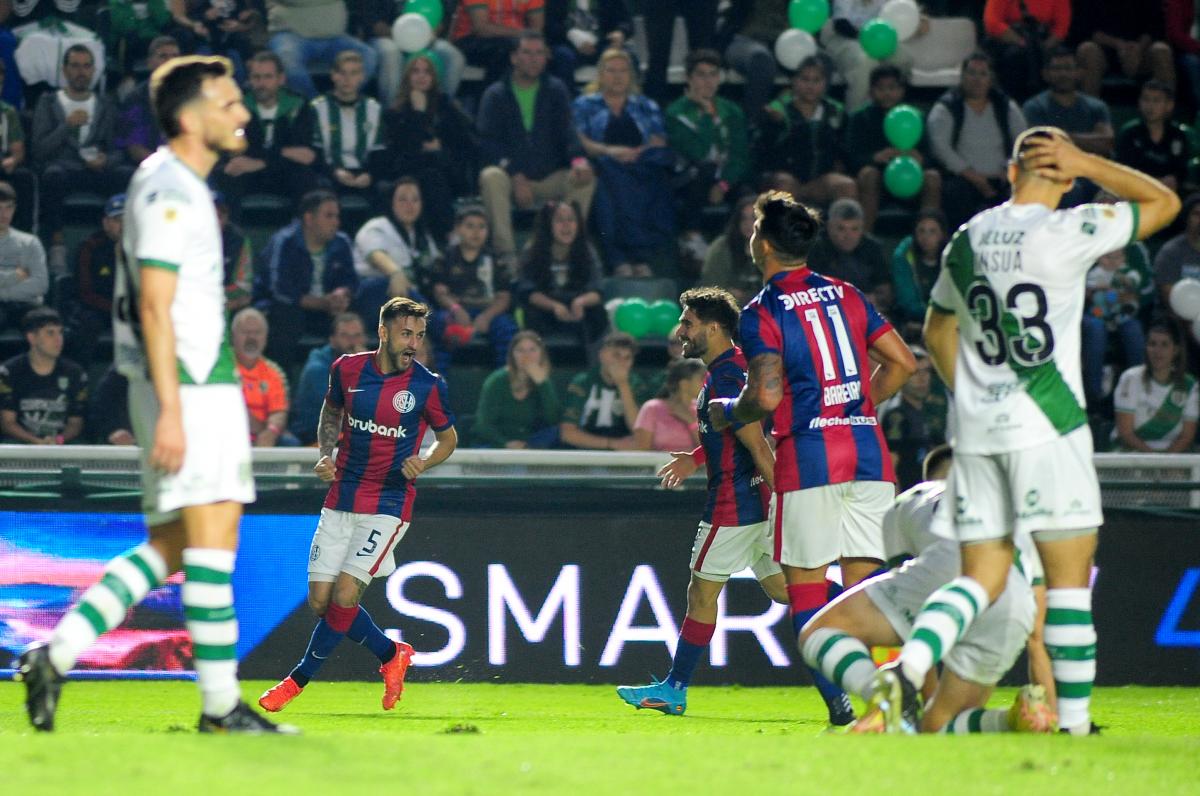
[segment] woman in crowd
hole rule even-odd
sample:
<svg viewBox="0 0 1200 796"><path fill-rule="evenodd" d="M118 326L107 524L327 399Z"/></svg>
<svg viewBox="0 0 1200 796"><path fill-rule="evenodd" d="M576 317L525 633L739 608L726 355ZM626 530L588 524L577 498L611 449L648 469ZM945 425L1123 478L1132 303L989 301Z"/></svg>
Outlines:
<svg viewBox="0 0 1200 796"><path fill-rule="evenodd" d="M724 233L716 238L708 249L700 277L700 285L721 287L731 292L739 305L743 305L762 289L762 274L750 259L749 242L755 221L754 206L757 195L746 195L737 202L728 222Z"/></svg>
<svg viewBox="0 0 1200 796"><path fill-rule="evenodd" d="M515 449L555 447L558 441L558 425L561 415L561 404L552 379L550 361L545 345L536 331L524 330L513 337L508 350L506 364L489 375L482 386L471 438L474 446Z"/></svg>
<svg viewBox="0 0 1200 796"><path fill-rule="evenodd" d="M357 308L365 319L377 317L379 307L390 297L405 296L424 301L428 279L441 252L423 217L423 201L420 187L414 178L408 177L398 181L393 189L389 213L368 220L360 229L354 239L355 269L363 283L360 290L363 305Z"/></svg>
<svg viewBox="0 0 1200 796"><path fill-rule="evenodd" d="M643 404L638 414L634 428L635 448L641 450L674 451L692 450L700 443L696 407L696 400L703 383L706 372L706 366L698 359L683 359L672 363L668 366L666 379L657 397Z"/></svg>
<svg viewBox="0 0 1200 796"><path fill-rule="evenodd" d="M941 252L948 239L948 228L946 219L942 211L926 209L919 212L915 220L911 234L905 237L897 246L894 252L892 264L892 275L896 300L895 304L897 319L900 323L923 324L932 287L940 271Z"/></svg>
<svg viewBox="0 0 1200 796"><path fill-rule="evenodd" d="M1156 321L1149 326L1146 344L1146 364L1130 367L1121 375L1114 394L1116 426L1113 438L1118 446L1131 451L1176 453L1190 451L1195 438L1200 410L1200 395L1196 378L1186 371L1184 346L1178 326L1168 321Z"/></svg>

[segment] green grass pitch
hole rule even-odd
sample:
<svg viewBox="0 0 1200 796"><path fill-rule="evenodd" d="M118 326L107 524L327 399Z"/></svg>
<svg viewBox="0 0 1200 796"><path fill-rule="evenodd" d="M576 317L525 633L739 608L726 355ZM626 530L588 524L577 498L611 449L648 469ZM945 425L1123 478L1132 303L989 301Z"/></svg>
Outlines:
<svg viewBox="0 0 1200 796"><path fill-rule="evenodd" d="M0 788L11 794L203 794L211 796L323 793L339 794L666 793L758 794L771 792L832 794L1148 794L1200 793L1200 689L1131 687L1098 689L1095 700L1096 719L1107 728L1103 737L1083 738L1005 735L965 737L854 737L821 735L823 708L809 688L694 687L689 693L689 713L682 718L629 708L606 686L422 683L417 674L395 712L379 709L380 684L314 682L280 717L303 728L304 737L208 737L195 734L198 698L192 682L74 682L65 687L55 734L34 734L24 720L21 685L0 682ZM243 693L252 701L269 683L246 682ZM1009 704L1013 692L1002 690L992 704Z"/></svg>

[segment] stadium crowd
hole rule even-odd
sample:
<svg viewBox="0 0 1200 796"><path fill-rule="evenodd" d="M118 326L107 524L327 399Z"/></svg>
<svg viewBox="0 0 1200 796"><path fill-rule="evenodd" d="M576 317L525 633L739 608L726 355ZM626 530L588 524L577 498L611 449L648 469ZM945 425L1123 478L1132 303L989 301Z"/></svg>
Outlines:
<svg viewBox="0 0 1200 796"><path fill-rule="evenodd" d="M866 55L857 40L883 0L834 0L816 52L785 70L772 49L788 22L788 0L444 0L429 47L406 54L391 34L403 0L151 0L147 3L37 0L0 6L0 331L22 351L0 366L0 432L7 443L132 443L121 377L105 364L126 181L161 141L149 105L148 72L179 53L214 52L233 60L251 113L247 151L218 165L211 182L222 223L231 336L256 445L312 445L330 363L371 343L379 308L390 296L418 297L435 310L423 360L456 386L456 369L472 355L498 368L472 393L455 395L474 446L681 450L697 444L694 398L703 370L662 337L641 341L613 326L613 311L624 297L671 297L692 285L719 285L747 301L762 285L747 249L757 191L780 187L824 211L826 225L809 258L813 270L850 281L915 345L948 235L975 212L1006 200L1005 167L1014 137L1033 124L1061 126L1081 148L1141 169L1186 197L1178 227L1099 258L1089 274L1082 333L1084 383L1098 449L1192 451L1200 408L1197 341L1169 304L1170 287L1200 270L1200 141L1189 122L1200 105L1200 49L1192 0L1137 4L1114 0L931 0L922 3L921 37L936 18L970 18L979 38L953 86L910 86L914 49L937 41L909 41L882 63ZM905 487L919 478L919 462L947 434L947 399L927 356L917 350L918 373L879 413ZM889 112L906 101L924 109L923 132L909 150L895 147L885 129ZM919 163L918 188L901 200L888 188L887 167L899 155ZM669 59L676 12L684 17L688 47L681 64ZM1081 181L1064 202L1111 201ZM96 229L74 242L68 232L83 219ZM635 367L640 349L666 352ZM556 380L554 365L586 368Z"/></svg>

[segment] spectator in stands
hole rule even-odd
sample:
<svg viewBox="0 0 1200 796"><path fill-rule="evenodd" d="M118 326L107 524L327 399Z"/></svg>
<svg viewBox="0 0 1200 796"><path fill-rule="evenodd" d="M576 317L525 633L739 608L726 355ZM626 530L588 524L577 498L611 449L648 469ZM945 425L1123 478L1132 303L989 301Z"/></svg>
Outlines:
<svg viewBox="0 0 1200 796"><path fill-rule="evenodd" d="M92 361L94 349L101 334L111 332L113 295L117 266L117 257L122 235L125 194L116 194L106 201L99 228L82 242L77 253L75 267L75 295L68 305L66 322L69 351L74 359L86 365Z"/></svg>
<svg viewBox="0 0 1200 796"><path fill-rule="evenodd" d="M936 210L923 210L916 216L911 234L902 239L895 249L892 260L892 278L895 294L894 318L898 323L919 329L923 325L932 288L941 270L941 255L949 236L945 215Z"/></svg>
<svg viewBox="0 0 1200 796"><path fill-rule="evenodd" d="M1190 137L1184 126L1172 117L1175 108L1174 91L1169 85L1152 80L1143 84L1138 101L1138 117L1124 124L1117 137L1114 156L1117 161L1155 177L1177 192L1184 190L1193 149Z"/></svg>
<svg viewBox="0 0 1200 796"><path fill-rule="evenodd" d="M1194 0L1164 0L1165 36L1168 44L1178 58L1181 67L1187 78L1195 106L1200 107L1200 40L1193 35L1194 26L1196 19L1196 9Z"/></svg>
<svg viewBox="0 0 1200 796"><path fill-rule="evenodd" d="M387 299L396 296L405 296L424 301L430 276L442 253L423 216L423 199L419 185L412 177L406 177L398 181L393 188L389 213L368 220L359 230L354 241L355 270L362 281L363 317L378 317L378 310Z"/></svg>
<svg viewBox="0 0 1200 796"><path fill-rule="evenodd" d="M289 431L304 445L315 444L320 411L328 385L330 367L337 358L345 354L359 353L366 350L366 338L362 319L354 312L344 312L334 316L331 322L328 343L310 351L300 374L297 387L293 395L290 410Z"/></svg>
<svg viewBox="0 0 1200 796"><path fill-rule="evenodd" d="M683 96L666 108L665 121L668 142L676 157L676 183L682 205L679 217L685 231L681 247L686 259L694 260L694 268L684 269L694 274L703 262L707 246L701 233L701 215L704 208L719 206L744 192L750 180L750 154L746 121L740 107L718 94L722 79L720 55L714 50L701 49L690 52L686 61L687 86Z"/></svg>
<svg viewBox="0 0 1200 796"><path fill-rule="evenodd" d="M843 171L846 118L841 104L827 96L827 71L823 60L816 55L803 60L792 77L791 88L769 104L762 119L757 160L760 167L774 170L766 177L771 186L791 193L800 201L824 206L839 198L857 198L856 182Z"/></svg>
<svg viewBox="0 0 1200 796"><path fill-rule="evenodd" d="M982 52L975 52L964 61L959 87L947 91L935 103L927 116L927 132L933 157L948 174L943 184L943 202L952 230L981 210L998 204L1007 198L1006 170L1013 139L1028 126L1020 108L1005 94L994 86L994 77L991 58Z"/></svg>
<svg viewBox="0 0 1200 796"><path fill-rule="evenodd" d="M511 54L525 31L542 33L545 23L544 0L460 0L451 25L451 40L463 54L469 64L481 67L485 70L484 82L488 85L500 80L509 67Z"/></svg>
<svg viewBox="0 0 1200 796"><path fill-rule="evenodd" d="M538 213L532 237L522 257L520 276L516 289L519 303L524 307L525 327L537 331L544 337L552 333L565 333L578 337L583 347L589 349L599 341L608 323L600 290L600 266L595 253L589 245L583 216L577 204L569 202L550 201Z"/></svg>
<svg viewBox="0 0 1200 796"><path fill-rule="evenodd" d="M716 24L718 17L718 0L657 0L642 4L642 12L645 24L648 61L645 77L646 95L661 103L668 101L667 76L677 16L681 16L686 24L687 46L688 51L712 48L715 43Z"/></svg>
<svg viewBox="0 0 1200 796"><path fill-rule="evenodd" d="M591 158L598 183L592 219L612 274L619 277L652 277L649 261L674 241L676 222L668 175L675 159L667 144L663 114L656 103L639 92L630 56L625 50L609 49L599 60L597 81L573 102L574 120L584 149Z"/></svg>
<svg viewBox="0 0 1200 796"><path fill-rule="evenodd" d="M1161 306L1170 308L1169 296L1171 288L1182 278L1200 279L1200 193L1193 193L1184 200L1180 216L1184 222L1184 231L1169 240L1159 249L1154 259L1154 270Z"/></svg>
<svg viewBox="0 0 1200 796"><path fill-rule="evenodd" d="M1133 451L1179 453L1190 452L1195 439L1200 411L1200 390L1195 377L1186 371L1185 350L1178 325L1167 320L1152 323L1148 329L1145 355L1147 363L1134 366L1122 373L1114 393L1115 419L1114 440L1121 449Z"/></svg>
<svg viewBox="0 0 1200 796"><path fill-rule="evenodd" d="M731 0L719 24L716 39L719 48L724 48L724 59L744 78L743 105L748 121L752 127L757 125L764 110L775 90L774 86L777 68L773 47L779 33L789 27L788 14L789 0Z"/></svg>
<svg viewBox="0 0 1200 796"><path fill-rule="evenodd" d="M40 307L29 311L22 320L21 328L29 345L29 351L12 358L0 365L0 430L5 442L46 445L60 445L71 442L82 434L87 401L87 374L78 364L61 356L64 343L63 326L59 313L51 308Z"/></svg>
<svg viewBox="0 0 1200 796"><path fill-rule="evenodd" d="M224 265L224 282L226 298L226 308L228 312L235 312L249 305L252 297L253 281L253 252L249 238L239 227L232 223L229 204L225 196L219 192L213 192L213 198L221 228Z"/></svg>
<svg viewBox="0 0 1200 796"><path fill-rule="evenodd" d="M360 54L365 81L375 77L379 58L371 47L347 34L348 13L344 0L265 0L268 17L269 47L282 58L288 83L293 89L307 98L313 97L318 93L309 72L310 65L317 63L331 64L339 53L350 50Z"/></svg>
<svg viewBox="0 0 1200 796"><path fill-rule="evenodd" d="M947 402L941 394L933 392L932 387L935 377L929 355L918 347L912 347L917 368L896 397L882 413L881 422L887 440L900 489L906 489L922 480L922 467L926 454L933 448L945 442Z"/></svg>
<svg viewBox="0 0 1200 796"><path fill-rule="evenodd" d="M340 230L340 209L337 195L325 190L315 190L300 199L298 218L274 234L260 253L254 276L254 304L265 312L275 330L268 348L270 356L287 367L298 360L300 337L306 333L321 334L327 330L330 318L348 310L358 285L350 239Z"/></svg>
<svg viewBox="0 0 1200 796"><path fill-rule="evenodd" d="M551 375L551 364L545 344L535 331L525 330L517 333L510 342L505 365L489 375L482 385L471 434L472 446L479 447L518 449L541 449L557 447L559 440L559 422L562 415L562 406Z"/></svg>
<svg viewBox="0 0 1200 796"><path fill-rule="evenodd" d="M19 210L12 221L19 229L33 230L36 191L34 174L26 165L27 151L24 128L19 111L12 105L0 99L0 178L12 185L16 193ZM5 62L0 59L0 84L4 81L6 70Z"/></svg>
<svg viewBox="0 0 1200 796"><path fill-rule="evenodd" d="M1108 356L1111 335L1119 344L1122 364L1126 367L1142 364L1145 347L1145 335L1140 320L1142 287L1153 275L1141 272L1127 257L1125 248L1121 248L1100 257L1087 274L1081 336L1083 386L1088 405L1094 407L1099 405L1105 396L1102 387L1104 365Z"/></svg>
<svg viewBox="0 0 1200 796"><path fill-rule="evenodd" d="M633 30L630 11L626 0L546 0L544 33L551 52L550 71L573 92L575 84L575 71L582 65L595 63L603 50L611 48L626 49Z"/></svg>
<svg viewBox="0 0 1200 796"><path fill-rule="evenodd" d="M133 446L137 444L133 434L128 408L128 379L119 372L114 364L109 366L101 376L90 396L86 426L92 440L102 444Z"/></svg>
<svg viewBox="0 0 1200 796"><path fill-rule="evenodd" d="M493 247L499 257L515 256L516 249L512 226L512 203L525 210L533 209L536 202L554 199L576 203L586 219L595 189L595 176L586 158L573 123L569 93L559 80L544 74L547 60L547 48L540 34L526 31L519 39L511 56L512 72L508 78L491 84L483 93L477 117L484 167L479 177L480 192L491 223Z"/></svg>
<svg viewBox="0 0 1200 796"><path fill-rule="evenodd" d="M647 397L644 382L632 369L638 346L633 337L623 332L611 332L604 339L598 351L599 365L574 377L569 385L560 428L561 442L568 446L579 449L608 450L632 450L636 448L636 441L629 424L637 418L640 407Z"/></svg>
<svg viewBox="0 0 1200 796"><path fill-rule="evenodd" d="M664 382L656 397L645 402L638 412L634 426L635 448L639 450L674 451L690 451L699 444L699 436L696 401L707 371L705 365L697 359L680 359L669 364Z"/></svg>
<svg viewBox="0 0 1200 796"><path fill-rule="evenodd" d="M119 113L119 120L116 126L113 144L116 149L123 152L128 163L136 166L154 151L164 140L155 120L150 101L149 77L140 82L126 99ZM149 44L146 65L148 72L152 73L158 66L181 54L180 45L174 37L163 35L154 38Z"/></svg>
<svg viewBox="0 0 1200 796"><path fill-rule="evenodd" d="M884 128L885 119L891 110L904 101L906 88L903 73L894 64L880 64L870 71L870 102L852 113L848 117L846 154L848 170L855 176L860 203L863 207L865 229L873 229L878 213L883 187L883 171L894 157L906 154L925 166L927 141L924 137L914 149L903 151L897 149L889 141ZM922 209L938 209L941 204L941 175L935 168L927 167L923 169L923 182L918 200Z"/></svg>
<svg viewBox="0 0 1200 796"><path fill-rule="evenodd" d="M368 44L374 51L378 60L376 75L379 101L385 107L391 104L398 89L405 60L405 54L393 37L392 27L404 4L392 0L351 0L349 5L350 19L348 30L355 38Z"/></svg>
<svg viewBox="0 0 1200 796"><path fill-rule="evenodd" d="M426 209L429 226L438 239L445 240L453 223L453 205L455 197L469 195L471 183L478 170L478 142L472 122L453 97L441 90L437 68L431 56L419 53L408 59L393 106L384 115L385 145L386 154L381 163L388 178L414 177L420 185L422 196L427 199Z"/></svg>
<svg viewBox="0 0 1200 796"><path fill-rule="evenodd" d="M234 314L230 327L231 340L248 415L251 443L257 447L274 447L278 445L298 445L297 441L286 432L289 405L287 377L279 365L262 355L267 344L269 329L265 316L254 307L247 307Z"/></svg>
<svg viewBox="0 0 1200 796"><path fill-rule="evenodd" d="M134 88L133 67L149 55L149 43L159 36L166 34L173 24L173 18L165 0L148 0L142 9L136 9L133 3L126 3L119 0L110 0L105 4L108 16L107 35L103 37L111 73L122 76L117 90L118 96L122 96Z"/></svg>
<svg viewBox="0 0 1200 796"><path fill-rule="evenodd" d="M812 246L808 256L808 265L813 271L847 281L866 293L880 312L889 315L894 299L891 272L881 245L866 233L861 205L854 199L839 199L830 206L826 223Z"/></svg>
<svg viewBox="0 0 1200 796"><path fill-rule="evenodd" d="M1066 41L1071 25L1072 7L1071 0L986 0L984 11L985 46L991 53L996 62L1001 84L1009 95L1021 102L1041 89L1041 72L1047 55Z"/></svg>
<svg viewBox="0 0 1200 796"><path fill-rule="evenodd" d="M879 16L886 0L832 0L831 24L822 31L821 44L846 82L845 106L851 114L869 100L870 75L879 62L868 56L859 40L860 30L866 23ZM895 66L902 76L912 69L913 58L911 53L903 43L899 42L893 55L885 59L886 63ZM928 30L928 19L922 17L917 36Z"/></svg>
<svg viewBox="0 0 1200 796"><path fill-rule="evenodd" d="M247 150L232 157L216 172L215 183L235 204L250 193L263 193L293 197L302 195L316 186L316 177L313 167L318 155L312 144L314 135L311 109L305 99L284 87L285 77L283 62L274 51L260 51L248 63L250 90L243 99L252 117L245 129Z"/></svg>
<svg viewBox="0 0 1200 796"><path fill-rule="evenodd" d="M740 306L745 304L763 288L762 272L754 265L750 255L749 241L753 231L755 219L754 208L756 195L747 195L738 200L726 226L724 233L716 238L708 249L700 278L700 284L721 287L731 292Z"/></svg>
<svg viewBox="0 0 1200 796"><path fill-rule="evenodd" d="M362 55L353 49L337 53L330 75L334 91L315 97L311 103L313 122L313 147L322 155L322 164L334 188L339 195L357 195L374 205L373 162L383 150L382 109L378 101L360 92L366 75Z"/></svg>
<svg viewBox="0 0 1200 796"><path fill-rule="evenodd" d="M40 198L41 220L39 232L52 242L51 263L56 272L65 271L65 255L61 235L63 202L69 191L83 188L109 195L123 191L130 176L130 168L118 165L114 143L117 112L111 100L91 88L95 71L95 60L91 50L83 45L72 45L63 54L63 70L66 86L56 91L44 93L39 99L34 112L32 132L34 159L40 169Z"/></svg>
<svg viewBox="0 0 1200 796"><path fill-rule="evenodd" d="M261 7L259 0L169 0L173 19L177 27L175 32L187 52L222 55L230 59L239 81L245 78L245 60L251 56L253 49L251 38L261 30L263 19L257 7Z"/></svg>
<svg viewBox="0 0 1200 796"><path fill-rule="evenodd" d="M1090 0L1073 4L1076 17L1074 31L1084 39L1077 49L1082 74L1082 91L1099 98L1103 78L1113 64L1123 78L1139 80L1151 77L1174 87L1176 80L1174 57L1170 46L1163 40L1163 3L1139 3L1128 0Z"/></svg>
<svg viewBox="0 0 1200 796"><path fill-rule="evenodd" d="M0 182L0 329L10 328L18 325L27 312L41 304L49 287L49 278L45 253L41 243L35 235L15 229L11 225L16 210L17 196L12 186L5 182Z"/></svg>

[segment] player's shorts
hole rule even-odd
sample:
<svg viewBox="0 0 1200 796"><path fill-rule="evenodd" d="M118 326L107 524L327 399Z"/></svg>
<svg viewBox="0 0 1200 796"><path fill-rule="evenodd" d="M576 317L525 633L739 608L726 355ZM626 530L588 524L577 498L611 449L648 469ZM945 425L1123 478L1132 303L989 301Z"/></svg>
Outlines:
<svg viewBox="0 0 1200 796"><path fill-rule="evenodd" d="M183 465L176 474L165 474L150 465L149 459L154 443L154 434L159 414L159 405L151 382L131 378L128 389L129 412L134 433L141 450L143 509L147 524L153 527L179 519L179 508L230 501L246 504L254 501L256 497L252 471L247 413L241 390L237 384L179 385L185 446Z"/></svg>
<svg viewBox="0 0 1200 796"><path fill-rule="evenodd" d="M844 557L885 560L882 533L883 516L893 504L895 496L894 484L882 481L852 481L775 494L770 504L768 522L771 529L774 559L782 564L809 569L821 567Z"/></svg>
<svg viewBox="0 0 1200 796"><path fill-rule="evenodd" d="M411 525L392 515L352 513L323 507L311 545L308 569L308 581L335 582L339 573L346 572L362 582L369 583L372 579L389 575L396 569L392 551Z"/></svg>
<svg viewBox="0 0 1200 796"><path fill-rule="evenodd" d="M693 575L701 579L716 582L725 582L733 575L749 567L759 581L783 571L773 559L772 543L768 525L765 521L743 526L730 526L714 525L701 521L692 550L690 564Z"/></svg>
<svg viewBox="0 0 1200 796"><path fill-rule="evenodd" d="M1093 461L1093 449L1090 428L1084 426L1056 440L1026 449L1002 454L955 454L944 497L935 515L933 530L939 535L965 542L999 539L1017 533L1031 533L1096 528L1103 523L1099 485Z"/></svg>
<svg viewBox="0 0 1200 796"><path fill-rule="evenodd" d="M1034 626L1036 607L1029 581L1016 567L1011 566L1006 587L999 599L978 616L963 637L944 658L945 665L964 680L986 686L994 685L1010 670L1023 649ZM930 546L918 557L907 562L898 569L867 581L862 585L868 597L884 616L900 638L908 638L915 617L931 594L960 574L960 549L956 541L946 540Z"/></svg>

